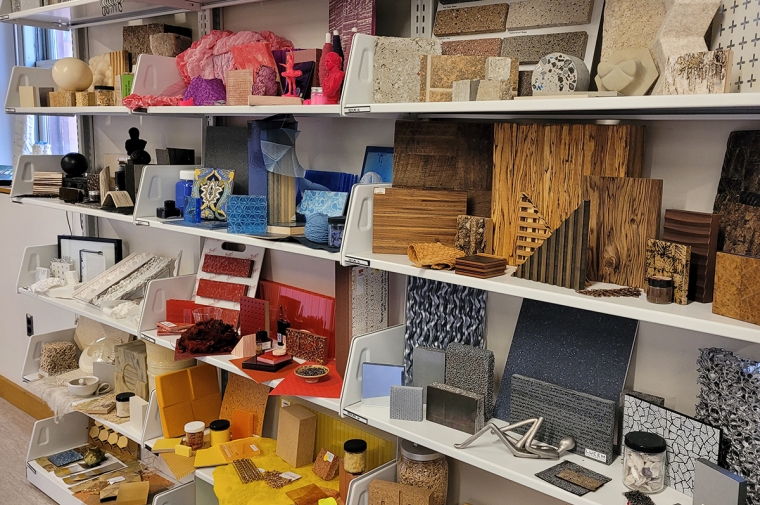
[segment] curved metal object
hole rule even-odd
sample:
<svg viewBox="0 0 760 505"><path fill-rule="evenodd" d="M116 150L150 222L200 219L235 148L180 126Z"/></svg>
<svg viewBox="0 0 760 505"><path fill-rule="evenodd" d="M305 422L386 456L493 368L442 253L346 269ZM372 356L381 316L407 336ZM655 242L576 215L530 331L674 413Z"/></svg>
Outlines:
<svg viewBox="0 0 760 505"><path fill-rule="evenodd" d="M553 446L534 440L545 418L540 417L525 420L500 428L492 422L487 423L482 429L463 442L453 446L458 449L466 448L483 435L489 432L495 434L499 439L510 451L515 457L533 459L558 459L563 453L573 449L576 441L571 437L564 437L557 448ZM507 432L525 426L530 426L527 432L516 442L507 436Z"/></svg>

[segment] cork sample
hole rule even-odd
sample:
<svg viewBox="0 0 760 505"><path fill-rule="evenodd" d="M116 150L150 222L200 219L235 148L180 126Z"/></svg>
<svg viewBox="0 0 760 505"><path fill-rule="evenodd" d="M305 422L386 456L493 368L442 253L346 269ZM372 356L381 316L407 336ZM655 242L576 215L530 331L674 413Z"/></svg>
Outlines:
<svg viewBox="0 0 760 505"><path fill-rule="evenodd" d="M718 252L716 259L715 292L712 308L713 313L755 324L760 324L760 259Z"/></svg>
<svg viewBox="0 0 760 505"><path fill-rule="evenodd" d="M628 125L553 125L527 124L523 125L504 123L495 126L491 215L495 228L494 254L506 258L510 265L517 265L517 238L520 224L519 213L523 193L528 196L553 231L582 203L583 176L637 177L641 174L643 157L644 127Z"/></svg>
<svg viewBox="0 0 760 505"><path fill-rule="evenodd" d="M464 252L466 256L471 256L477 254L492 254L493 230L493 221L489 218L485 218L474 216L461 215L457 217L457 231L455 245L456 248Z"/></svg>
<svg viewBox="0 0 760 505"><path fill-rule="evenodd" d="M561 26L582 25L590 23L594 0L565 0L561 1L551 0L523 0L511 4L507 21L507 30L556 27Z"/></svg>
<svg viewBox="0 0 760 505"><path fill-rule="evenodd" d="M558 52L579 58L583 60L585 58L588 36L587 32L567 32L554 34L518 36L503 38L501 49L501 56L515 58L522 64L535 64L545 55Z"/></svg>
<svg viewBox="0 0 760 505"><path fill-rule="evenodd" d="M687 305L688 299L691 247L661 240L648 239L646 249L646 278L657 276L669 277L673 279L674 288L673 295L673 301L678 304Z"/></svg>
<svg viewBox="0 0 760 505"><path fill-rule="evenodd" d="M229 378L221 404L221 408L219 414L221 419L232 419L236 410L245 410L254 414L254 428L253 433L260 436L262 434L267 401L270 390L269 387L255 382L245 377L240 376L236 374L230 374Z"/></svg>
<svg viewBox="0 0 760 505"><path fill-rule="evenodd" d="M435 36L469 35L486 33L505 32L509 5L505 3L497 4L441 10L437 11L433 32Z"/></svg>
<svg viewBox="0 0 760 505"><path fill-rule="evenodd" d="M175 57L189 48L193 40L189 37L173 33L158 33L149 35L149 41L151 54L158 56L171 57Z"/></svg>
<svg viewBox="0 0 760 505"><path fill-rule="evenodd" d="M657 237L659 228L663 181L659 180L622 177L605 177L592 176L584 178L583 199L591 201L591 210L589 222L589 255L586 275L589 280L641 288L645 288L646 245L647 239Z"/></svg>
<svg viewBox="0 0 760 505"><path fill-rule="evenodd" d="M433 38L419 38L375 37L375 51L373 59L373 99L375 103L399 103L418 102L420 97L420 55L441 55L441 42Z"/></svg>
<svg viewBox="0 0 760 505"><path fill-rule="evenodd" d="M249 69L241 70L228 70L226 73L226 105L234 106L238 105L248 106L248 98L252 93L252 89L254 80L253 71Z"/></svg>
<svg viewBox="0 0 760 505"><path fill-rule="evenodd" d="M448 55L477 56L501 56L501 38L484 38L482 39L461 40L451 41L446 41L442 43L442 55Z"/></svg>
<svg viewBox="0 0 760 505"><path fill-rule="evenodd" d="M671 56L668 60L660 80L661 85L660 94L669 95L720 94L729 92L729 71L732 61L732 52L728 50L711 51L685 54L676 56Z"/></svg>
<svg viewBox="0 0 760 505"><path fill-rule="evenodd" d="M457 56L429 55L420 57L420 66L419 70L420 80L420 102L443 102L452 101L452 89L454 81L480 79L485 79L487 57L481 56Z"/></svg>

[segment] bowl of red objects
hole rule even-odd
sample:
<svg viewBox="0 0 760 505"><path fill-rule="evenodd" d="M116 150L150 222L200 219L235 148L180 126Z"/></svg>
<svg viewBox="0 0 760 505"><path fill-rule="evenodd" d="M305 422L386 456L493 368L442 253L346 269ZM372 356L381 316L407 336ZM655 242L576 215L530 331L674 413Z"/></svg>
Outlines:
<svg viewBox="0 0 760 505"><path fill-rule="evenodd" d="M329 374L329 368L322 365L301 365L294 372L296 376L303 379L307 383L315 383Z"/></svg>

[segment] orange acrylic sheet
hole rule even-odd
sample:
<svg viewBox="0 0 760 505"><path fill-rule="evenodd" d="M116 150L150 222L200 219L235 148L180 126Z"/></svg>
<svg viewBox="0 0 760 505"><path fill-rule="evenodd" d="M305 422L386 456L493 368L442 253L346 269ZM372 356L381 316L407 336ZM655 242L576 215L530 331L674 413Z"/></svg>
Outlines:
<svg viewBox="0 0 760 505"><path fill-rule="evenodd" d="M329 369L329 373L326 377L322 378L316 383L306 383L305 380L292 373L286 377L270 392L270 396L296 396L330 398L340 398L343 382L343 380L337 372L334 359L326 364Z"/></svg>

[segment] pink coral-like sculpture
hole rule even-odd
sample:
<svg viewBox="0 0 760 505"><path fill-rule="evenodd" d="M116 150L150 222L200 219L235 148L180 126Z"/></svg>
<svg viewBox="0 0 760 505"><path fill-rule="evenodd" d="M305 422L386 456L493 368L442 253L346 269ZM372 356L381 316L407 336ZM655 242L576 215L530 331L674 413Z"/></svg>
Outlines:
<svg viewBox="0 0 760 505"><path fill-rule="evenodd" d="M342 85L345 76L345 72L341 70L342 59L336 52L330 52L325 58L326 76L322 83L323 93L327 104L338 104L340 99Z"/></svg>

